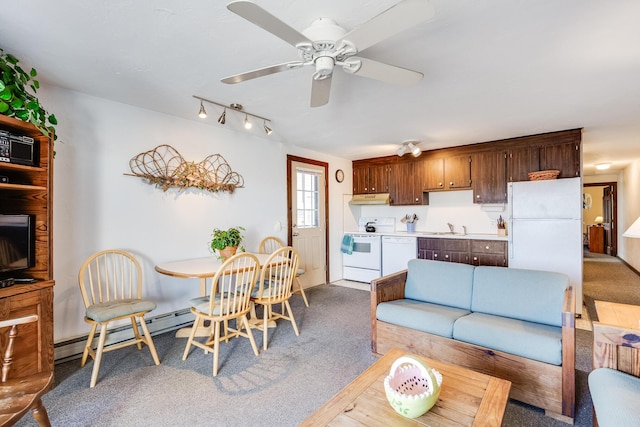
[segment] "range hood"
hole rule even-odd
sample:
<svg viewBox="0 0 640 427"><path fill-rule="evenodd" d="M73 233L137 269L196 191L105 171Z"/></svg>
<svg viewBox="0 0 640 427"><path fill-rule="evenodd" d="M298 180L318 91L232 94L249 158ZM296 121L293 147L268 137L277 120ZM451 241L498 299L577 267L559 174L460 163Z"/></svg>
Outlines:
<svg viewBox="0 0 640 427"><path fill-rule="evenodd" d="M390 201L390 195L387 193L382 193L378 194L369 194L353 195L351 201L348 203L355 205L389 205Z"/></svg>

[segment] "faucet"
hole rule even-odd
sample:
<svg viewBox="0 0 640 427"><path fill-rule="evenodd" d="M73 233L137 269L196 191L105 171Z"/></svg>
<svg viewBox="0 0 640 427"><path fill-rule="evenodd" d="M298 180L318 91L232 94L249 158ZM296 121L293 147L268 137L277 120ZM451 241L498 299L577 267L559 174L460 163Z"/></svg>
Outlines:
<svg viewBox="0 0 640 427"><path fill-rule="evenodd" d="M449 228L451 233L453 234L454 232L454 225L450 223L447 223L447 224Z"/></svg>
<svg viewBox="0 0 640 427"><path fill-rule="evenodd" d="M463 234L466 235L467 235L467 230L466 226L463 225L462 227L463 229Z"/></svg>

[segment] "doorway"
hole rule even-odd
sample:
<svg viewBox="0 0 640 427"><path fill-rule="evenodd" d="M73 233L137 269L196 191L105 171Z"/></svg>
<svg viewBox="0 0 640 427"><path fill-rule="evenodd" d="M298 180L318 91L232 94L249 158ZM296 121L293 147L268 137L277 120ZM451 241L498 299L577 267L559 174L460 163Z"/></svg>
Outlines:
<svg viewBox="0 0 640 427"><path fill-rule="evenodd" d="M585 225L585 244L592 246L594 242L590 238L592 234L594 239L601 233L603 239L602 246L602 253L613 256L617 256L617 183L613 182L606 182L604 183L595 183L583 184L584 204L583 218ZM602 230L591 227L602 227Z"/></svg>
<svg viewBox="0 0 640 427"><path fill-rule="evenodd" d="M294 247L300 254L300 268L306 272L299 277L301 285L305 288L328 283L329 261L327 248L328 234L328 186L327 179L328 163L315 160L287 155L287 180L288 244Z"/></svg>

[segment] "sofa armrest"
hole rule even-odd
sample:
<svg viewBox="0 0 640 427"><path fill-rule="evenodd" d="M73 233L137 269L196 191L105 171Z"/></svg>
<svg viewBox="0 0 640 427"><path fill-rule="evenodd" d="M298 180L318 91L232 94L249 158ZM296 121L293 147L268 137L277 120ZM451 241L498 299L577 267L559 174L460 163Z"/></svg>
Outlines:
<svg viewBox="0 0 640 427"><path fill-rule="evenodd" d="M404 291L407 274L407 269L399 272L376 279L371 281L370 294L370 310L371 332L371 345L373 353L377 353L377 322L376 311L378 303L396 300L404 298Z"/></svg>
<svg viewBox="0 0 640 427"><path fill-rule="evenodd" d="M572 418L575 416L575 295L573 287L566 288L563 307L562 318L562 365L563 387L563 409L562 413Z"/></svg>

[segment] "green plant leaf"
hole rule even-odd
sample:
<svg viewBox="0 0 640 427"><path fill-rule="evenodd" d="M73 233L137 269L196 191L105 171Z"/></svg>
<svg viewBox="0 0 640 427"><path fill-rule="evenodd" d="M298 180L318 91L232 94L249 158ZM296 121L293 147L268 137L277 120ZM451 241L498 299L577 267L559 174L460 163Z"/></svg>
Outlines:
<svg viewBox="0 0 640 427"><path fill-rule="evenodd" d="M2 101L0 101L0 113L4 113L5 112L9 109L9 105L6 103Z"/></svg>
<svg viewBox="0 0 640 427"><path fill-rule="evenodd" d="M56 125L58 124L57 117L56 119L55 115L51 114L52 115L49 115L48 120L52 125Z"/></svg>
<svg viewBox="0 0 640 427"><path fill-rule="evenodd" d="M31 81L33 82L33 86L35 87L34 91L35 93L35 89L39 89L40 87L39 81L35 80Z"/></svg>
<svg viewBox="0 0 640 427"><path fill-rule="evenodd" d="M10 104L13 109L17 109L22 108L23 104L22 100L16 97L15 97L11 100Z"/></svg>
<svg viewBox="0 0 640 427"><path fill-rule="evenodd" d="M14 110L15 116L24 121L27 121L29 118L29 112L26 110Z"/></svg>
<svg viewBox="0 0 640 427"><path fill-rule="evenodd" d="M0 82L0 91L3 91L5 89L5 85L3 81L1 79Z"/></svg>
<svg viewBox="0 0 640 427"><path fill-rule="evenodd" d="M33 67L30 71L31 78L32 77L33 77L37 76L37 72Z"/></svg>
<svg viewBox="0 0 640 427"><path fill-rule="evenodd" d="M9 87L4 87L6 88L1 91L0 92L0 99L4 100L5 101L9 101L12 97L12 93Z"/></svg>
<svg viewBox="0 0 640 427"><path fill-rule="evenodd" d="M14 65L18 63L18 59L14 57L14 56L10 54L6 54L6 58L7 62L8 62Z"/></svg>

